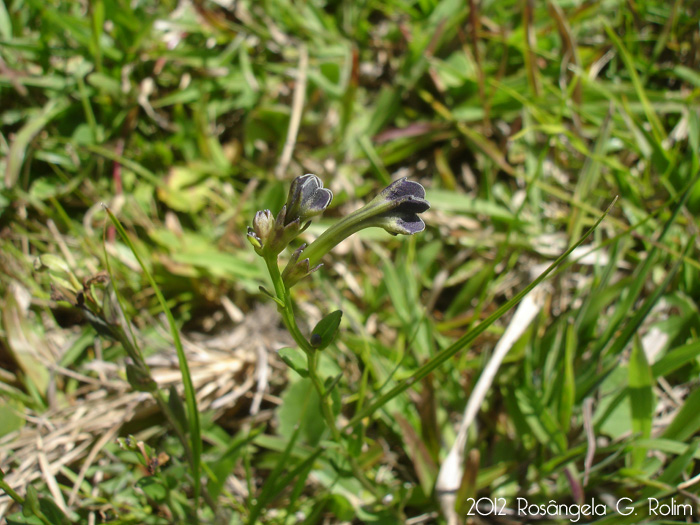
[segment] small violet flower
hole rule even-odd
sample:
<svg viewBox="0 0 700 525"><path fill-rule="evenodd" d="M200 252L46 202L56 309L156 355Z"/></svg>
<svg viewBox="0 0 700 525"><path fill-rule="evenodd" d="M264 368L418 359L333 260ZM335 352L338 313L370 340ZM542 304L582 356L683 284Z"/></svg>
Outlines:
<svg viewBox="0 0 700 525"><path fill-rule="evenodd" d="M374 219L375 224L370 225L382 227L388 232L394 235L403 234L408 236L425 230L425 224L418 214L428 210L431 206L425 198L425 189L421 184L403 178L394 182L377 195L366 207L385 208L384 212L377 215Z"/></svg>
<svg viewBox="0 0 700 525"><path fill-rule="evenodd" d="M419 215L431 207L425 196L425 189L421 184L402 178L389 185L367 204L339 221L324 232L308 247L304 244L295 250L282 274L284 283L287 289L320 267L320 259L335 246L354 233L367 227L380 227L394 235L410 235L424 231L425 225ZM310 218L323 212L329 205L333 197L332 192L326 188L318 177L310 173L296 178L292 183L286 203L275 219L269 209L256 212L252 228L248 227L248 238L258 254L266 258L278 256L289 244L296 237L310 225Z"/></svg>
<svg viewBox="0 0 700 525"><path fill-rule="evenodd" d="M300 279L317 269L321 258L335 246L354 233L367 227L380 227L394 235L403 234L408 236L425 230L425 224L418 214L428 210L431 206L425 198L425 190L422 184L403 178L396 181L383 190L371 201L363 207L350 214L322 233L311 245L296 252L284 271L285 283L289 288ZM298 260L303 255L305 259Z"/></svg>

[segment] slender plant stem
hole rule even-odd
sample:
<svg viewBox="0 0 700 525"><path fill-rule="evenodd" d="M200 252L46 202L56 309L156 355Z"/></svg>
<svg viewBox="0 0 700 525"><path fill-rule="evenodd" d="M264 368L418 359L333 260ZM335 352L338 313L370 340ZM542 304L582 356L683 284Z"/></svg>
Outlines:
<svg viewBox="0 0 700 525"><path fill-rule="evenodd" d="M4 479L0 479L0 489L4 491L10 498L20 505L24 505L24 498L11 488L10 485L5 482Z"/></svg>
<svg viewBox="0 0 700 525"><path fill-rule="evenodd" d="M165 399L160 388L156 388L151 394L156 402L161 411L173 429L185 451L185 455L190 466L194 474L194 455L191 446L184 429L182 427L180 422ZM119 329L116 335L128 354L143 371L152 379L150 370L141 353L132 343L123 329ZM217 504L209 493L206 487L202 487L202 495L212 510L216 510Z"/></svg>
<svg viewBox="0 0 700 525"><path fill-rule="evenodd" d="M303 335L296 322L290 290L284 284L277 262L276 254L263 254L264 258L278 298L284 306L279 305L278 308L285 324L297 345L306 353L309 377L319 397L322 414L332 434L334 441L339 444L343 443L342 435L336 423L336 419L333 413L331 396L326 391L318 371L317 363L319 350L312 347ZM341 449L356 479L375 497L379 497L374 486L367 478L355 459L345 449Z"/></svg>
<svg viewBox="0 0 700 525"><path fill-rule="evenodd" d="M4 473L0 469L0 490L4 491L7 495L11 497L17 504L24 506L26 503L26 499L21 496L8 485L2 478L4 477ZM32 508L31 510L34 515L35 516L46 525L51 525L51 523L48 519L43 513L40 509Z"/></svg>
<svg viewBox="0 0 700 525"><path fill-rule="evenodd" d="M326 230L302 252L301 258L308 258L310 267L316 266L323 256L338 244L351 235L365 228L372 226L379 226L378 218L383 213L392 209L396 204L389 200L374 200L335 223Z"/></svg>

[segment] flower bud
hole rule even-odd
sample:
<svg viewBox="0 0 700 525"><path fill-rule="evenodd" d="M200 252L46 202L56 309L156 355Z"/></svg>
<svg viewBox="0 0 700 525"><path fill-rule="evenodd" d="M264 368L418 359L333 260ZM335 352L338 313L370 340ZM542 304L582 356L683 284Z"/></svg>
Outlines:
<svg viewBox="0 0 700 525"><path fill-rule="evenodd" d="M266 210L258 211L255 216L253 222L253 229L258 238L262 243L264 245L272 232L274 228L275 220L270 210Z"/></svg>
<svg viewBox="0 0 700 525"><path fill-rule="evenodd" d="M306 244L302 244L293 254L283 272L282 277L286 286L290 288L300 280L317 270L323 265L319 264L312 268L311 269L308 258L299 261L299 257L306 246Z"/></svg>
<svg viewBox="0 0 700 525"><path fill-rule="evenodd" d="M294 179L290 187L288 198L286 205L286 212L284 223L286 225L297 219L303 222L310 218L323 212L329 205L332 200L333 196L332 192L327 188L323 188L323 184L320 178L312 174L307 174Z"/></svg>
<svg viewBox="0 0 700 525"><path fill-rule="evenodd" d="M310 225L310 218L321 213L330 203L332 199L332 192L324 188L320 179L316 175L308 174L295 178L291 185L287 202L275 218L269 210L258 211L255 216L252 228L248 228L247 238L259 255L278 255L301 233Z"/></svg>

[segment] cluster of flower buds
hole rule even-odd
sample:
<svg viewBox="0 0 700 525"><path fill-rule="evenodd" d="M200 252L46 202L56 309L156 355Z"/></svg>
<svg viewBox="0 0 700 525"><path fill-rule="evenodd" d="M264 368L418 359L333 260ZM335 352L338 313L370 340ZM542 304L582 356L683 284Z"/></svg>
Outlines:
<svg viewBox="0 0 700 525"><path fill-rule="evenodd" d="M339 243L357 231L370 227L380 227L394 235L410 235L424 231L425 225L419 214L429 209L430 205L425 198L425 190L421 184L403 178L394 182L384 189L368 204L345 217L329 228L307 247L304 243L293 254L282 275L285 285L290 288L301 279L320 267L320 259ZM332 201L332 192L324 187L321 181L316 175L308 174L297 178L292 182L287 202L275 219L269 210L260 211L256 213L252 228L248 228L248 238L258 254L276 256L297 236L308 227L310 218L323 212Z"/></svg>
<svg viewBox="0 0 700 525"><path fill-rule="evenodd" d="M309 226L311 218L323 212L332 201L333 195L329 189L323 187L322 180L313 174L307 174L302 176L295 178L291 185L287 201L275 219L269 210L258 211L253 221L253 227L248 229L248 238L258 254L268 253L274 256L282 252L288 245L295 238Z"/></svg>

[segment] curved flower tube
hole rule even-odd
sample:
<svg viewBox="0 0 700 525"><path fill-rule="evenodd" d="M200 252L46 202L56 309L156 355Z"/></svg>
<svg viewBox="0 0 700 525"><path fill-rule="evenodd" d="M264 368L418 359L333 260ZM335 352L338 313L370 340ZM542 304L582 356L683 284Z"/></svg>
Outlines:
<svg viewBox="0 0 700 525"><path fill-rule="evenodd" d="M297 282L320 267L320 259L335 246L354 233L367 227L380 227L394 235L412 235L425 230L425 224L419 215L431 207L425 196L425 190L422 185L402 177L384 189L369 203L339 221L324 232L310 246L303 245L295 251L281 276L285 286L289 288ZM269 210L257 211L252 226L248 228L248 238L257 253L276 266L277 257L310 223L309 219L323 212L334 198L332 192L323 186L321 179L311 173L295 178L291 185L287 201L275 218Z"/></svg>
<svg viewBox="0 0 700 525"><path fill-rule="evenodd" d="M363 207L357 210L330 227L299 254L305 257L302 261L307 268L315 268L325 254L342 241L357 231L370 227L381 227L393 235L403 234L410 235L421 232L425 229L425 224L418 214L430 209L430 204L425 198L425 190L422 184L402 178L393 183L383 190L371 201ZM291 264L300 264L298 255Z"/></svg>

